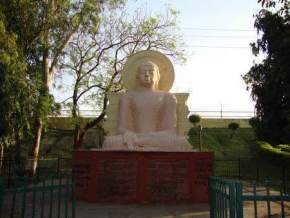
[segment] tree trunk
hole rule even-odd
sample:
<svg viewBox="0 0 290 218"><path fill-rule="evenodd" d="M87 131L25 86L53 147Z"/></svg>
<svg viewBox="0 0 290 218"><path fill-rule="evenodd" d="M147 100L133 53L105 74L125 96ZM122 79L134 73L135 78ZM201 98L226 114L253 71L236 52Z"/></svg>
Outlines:
<svg viewBox="0 0 290 218"><path fill-rule="evenodd" d="M77 142L77 146L73 148L77 149L81 147L83 143L83 141L88 130L92 128L101 122L104 118L106 114L107 105L108 101L107 95L106 93L104 97L103 108L102 113L96 118L95 119L88 122L84 127L85 128L79 129L78 133ZM74 110L73 113L74 115Z"/></svg>
<svg viewBox="0 0 290 218"><path fill-rule="evenodd" d="M81 136L80 132L80 128L79 124L77 124L75 125L74 134L74 149L78 149L81 147L80 138L80 134Z"/></svg>
<svg viewBox="0 0 290 218"><path fill-rule="evenodd" d="M4 147L2 143L0 143L0 175L2 175L2 168L3 164L4 152Z"/></svg>
<svg viewBox="0 0 290 218"><path fill-rule="evenodd" d="M31 155L32 159L31 166L32 174L35 175L37 167L39 151L40 149L41 136L42 132L43 123L41 119L42 118L37 118L36 123L35 130L34 143L32 149Z"/></svg>
<svg viewBox="0 0 290 218"><path fill-rule="evenodd" d="M86 130L82 130L79 135L79 139L78 144L79 142L79 147L82 147L83 142L86 132Z"/></svg>
<svg viewBox="0 0 290 218"><path fill-rule="evenodd" d="M34 143L32 149L32 161L31 168L33 176L36 172L38 159L40 147L41 138L43 125L43 119L40 115L38 110L36 114L36 115ZM44 49L42 66L42 70L43 90L45 91L40 94L43 95L39 97L39 101L38 103L39 105L43 105L43 100L42 96L44 96L48 95L49 91L49 64L48 59L47 36L45 38L46 48Z"/></svg>

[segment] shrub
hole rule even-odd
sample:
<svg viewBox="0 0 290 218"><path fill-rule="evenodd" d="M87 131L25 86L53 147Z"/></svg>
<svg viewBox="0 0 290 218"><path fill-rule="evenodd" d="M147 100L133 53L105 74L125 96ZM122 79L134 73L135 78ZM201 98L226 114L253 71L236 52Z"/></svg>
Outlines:
<svg viewBox="0 0 290 218"><path fill-rule="evenodd" d="M256 129L259 123L259 119L257 117L253 117L249 119L249 123L251 126L251 127L255 129L255 127Z"/></svg>
<svg viewBox="0 0 290 218"><path fill-rule="evenodd" d="M228 127L231 131L232 129L232 132L230 138L232 138L235 132L239 127L239 124L235 122L230 122L232 123L229 123Z"/></svg>
<svg viewBox="0 0 290 218"><path fill-rule="evenodd" d="M201 121L201 117L197 114L193 114L189 116L189 121L195 126L197 126L195 125Z"/></svg>
<svg viewBox="0 0 290 218"><path fill-rule="evenodd" d="M239 128L239 124L234 122L230 123L229 122L228 128L232 130L233 131L235 131Z"/></svg>
<svg viewBox="0 0 290 218"><path fill-rule="evenodd" d="M290 152L283 151L282 149L278 147L274 147L268 143L266 142L258 142L258 149L261 155L270 161L277 165L283 165L281 166L289 165L290 163Z"/></svg>
<svg viewBox="0 0 290 218"><path fill-rule="evenodd" d="M279 148L281 151L290 152L290 145L286 144L281 144L276 147Z"/></svg>

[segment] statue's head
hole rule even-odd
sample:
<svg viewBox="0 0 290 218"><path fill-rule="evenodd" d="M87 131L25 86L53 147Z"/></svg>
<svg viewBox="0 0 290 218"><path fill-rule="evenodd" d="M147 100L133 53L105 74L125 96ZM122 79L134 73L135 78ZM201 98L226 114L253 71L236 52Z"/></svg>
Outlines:
<svg viewBox="0 0 290 218"><path fill-rule="evenodd" d="M154 62L146 60L142 62L141 63L138 67L136 78L139 84L137 85L144 87L156 89L158 89L158 83L160 79L160 75L158 66Z"/></svg>
<svg viewBox="0 0 290 218"><path fill-rule="evenodd" d="M174 70L173 66L171 62L167 57L167 56L157 51L148 50L144 50L134 54L129 57L124 65L122 72L122 78L124 86L127 90L134 90L140 88L144 88L148 87L148 83L151 79L153 84L150 88L156 89L167 92L169 91L173 84L174 78ZM145 69L150 69L148 78L143 78L143 73L147 70ZM152 72L152 76L150 75Z"/></svg>

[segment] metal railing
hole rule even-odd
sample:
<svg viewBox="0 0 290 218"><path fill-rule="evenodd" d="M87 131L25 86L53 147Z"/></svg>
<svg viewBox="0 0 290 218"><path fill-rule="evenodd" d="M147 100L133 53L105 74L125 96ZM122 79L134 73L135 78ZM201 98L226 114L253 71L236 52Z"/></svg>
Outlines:
<svg viewBox="0 0 290 218"><path fill-rule="evenodd" d="M251 181L253 180L258 181L273 180L277 180L281 181L282 187L284 192L290 194L290 170L288 166L280 166L266 165L258 162L257 159L251 158L238 158L240 159L224 160L215 160L214 165L214 175L220 177L247 181Z"/></svg>
<svg viewBox="0 0 290 218"><path fill-rule="evenodd" d="M274 191L276 187L270 186L270 182L266 182L265 185L261 184L260 183L259 187L255 181L246 187L242 182L233 180L218 178L220 177L210 177L209 180L210 209L210 218L234 218L253 217L257 218L261 212L265 213L264 208L257 205L261 202L266 202L266 210L267 216L262 217L279 217L283 218L290 216L289 208L287 211L285 203L290 201L290 195L285 194L283 191L282 186L278 187L278 191L270 192L271 187ZM274 202L281 204L277 213L277 207L274 213L271 204ZM247 205L251 205L253 210L244 213L245 202L247 202ZM257 192L257 187L264 189L264 192Z"/></svg>
<svg viewBox="0 0 290 218"><path fill-rule="evenodd" d="M189 112L191 113L189 114L197 114L201 116L202 118L215 119L250 119L250 118L255 116L255 115L254 111L239 111L221 110L204 110L196 111L198 110L194 110Z"/></svg>
<svg viewBox="0 0 290 218"><path fill-rule="evenodd" d="M0 181L0 218L17 217L23 217L40 218L47 217L51 218L55 217L60 218L75 218L75 214L76 202L74 190L74 182L71 173L63 173L59 174L47 174L45 179L40 180L34 177L28 177L18 178L18 181L12 186L6 189L1 178Z"/></svg>
<svg viewBox="0 0 290 218"><path fill-rule="evenodd" d="M189 114L197 114L201 116L203 118L207 118L226 119L248 119L254 116L255 115L254 111L239 111L219 110L204 110L196 111L198 110L193 110L189 112L191 113ZM95 117L100 114L101 111L99 110L80 110L80 115L83 117ZM71 110L64 109L63 108L58 116L59 117L71 117L72 115Z"/></svg>
<svg viewBox="0 0 290 218"><path fill-rule="evenodd" d="M14 185L15 181L19 181L19 178L24 177L31 177L32 175L31 165L33 160L29 159L16 160L12 157L8 157L1 160L2 164L1 170L1 174L2 181L4 186L9 188ZM45 177L50 174L60 174L63 172L71 172L72 166L72 157L57 157L55 158L47 158L38 160L38 166L35 173L34 177L37 178Z"/></svg>

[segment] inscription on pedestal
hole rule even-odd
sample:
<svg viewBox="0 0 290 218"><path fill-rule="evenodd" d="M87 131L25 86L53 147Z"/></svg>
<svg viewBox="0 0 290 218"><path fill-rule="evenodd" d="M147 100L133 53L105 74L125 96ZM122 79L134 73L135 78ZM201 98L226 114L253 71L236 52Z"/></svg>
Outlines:
<svg viewBox="0 0 290 218"><path fill-rule="evenodd" d="M213 153L207 152L196 153L192 152L116 152L91 151L74 151L74 171L76 182L76 191L77 199L90 202L117 203L134 203L167 202L185 202L204 203L208 202L208 177L213 174Z"/></svg>
<svg viewBox="0 0 290 218"><path fill-rule="evenodd" d="M193 198L196 199L195 201L203 202L208 202L208 177L213 175L213 171L212 166L213 166L213 162L212 158L202 158L194 160L194 175L192 194L193 192Z"/></svg>
<svg viewBox="0 0 290 218"><path fill-rule="evenodd" d="M74 164L73 170L76 182L76 187L79 192L86 192L88 191L90 178L89 176L90 168L91 168L89 163L85 162L81 162Z"/></svg>
<svg viewBox="0 0 290 218"><path fill-rule="evenodd" d="M127 199L125 198L131 199L135 197L137 190L136 186L137 174L137 162L134 160L123 160L119 159L117 160L111 159L109 160L103 160L99 161L98 165L97 188L97 198L102 198L103 200L110 199Z"/></svg>
<svg viewBox="0 0 290 218"><path fill-rule="evenodd" d="M208 177L212 175L213 173L212 160L206 159L198 159L200 160L196 160L195 163L196 179L194 183L199 186L205 186L207 189L208 183Z"/></svg>
<svg viewBox="0 0 290 218"><path fill-rule="evenodd" d="M187 169L186 170L187 162L184 160L171 161L161 160L148 160L148 166L147 173L149 182L147 187L146 187L149 198L153 201L181 201L189 198L188 192Z"/></svg>

